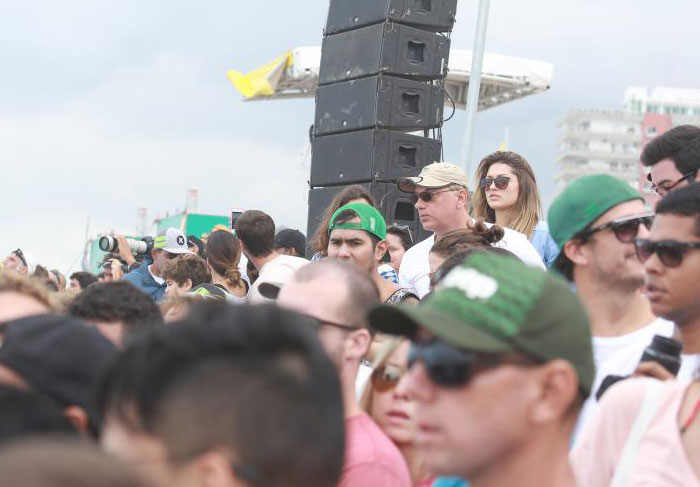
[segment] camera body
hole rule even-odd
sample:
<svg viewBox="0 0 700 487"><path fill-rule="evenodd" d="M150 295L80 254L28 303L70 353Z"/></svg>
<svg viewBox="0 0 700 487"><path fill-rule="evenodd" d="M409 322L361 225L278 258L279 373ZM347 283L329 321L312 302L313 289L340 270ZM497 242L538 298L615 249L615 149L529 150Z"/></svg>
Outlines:
<svg viewBox="0 0 700 487"><path fill-rule="evenodd" d="M640 363L650 361L657 362L672 374L677 375L681 365L681 360L682 344L677 340L659 335L655 335L650 345L645 348L641 357ZM599 400L610 386L630 376L607 375L604 379L598 389L595 399Z"/></svg>
<svg viewBox="0 0 700 487"><path fill-rule="evenodd" d="M154 242L153 237L145 237L139 240L131 239L127 238L126 240L132 253L136 255L147 255L152 250ZM116 237L110 236L101 236L98 242L100 250L111 253L119 251L119 245Z"/></svg>

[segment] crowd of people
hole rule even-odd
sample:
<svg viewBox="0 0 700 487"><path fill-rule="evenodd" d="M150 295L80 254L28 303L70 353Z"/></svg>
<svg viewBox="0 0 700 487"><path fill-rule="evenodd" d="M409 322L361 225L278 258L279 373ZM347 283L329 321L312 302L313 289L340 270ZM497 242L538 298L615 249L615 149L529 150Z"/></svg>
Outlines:
<svg viewBox="0 0 700 487"><path fill-rule="evenodd" d="M361 185L339 190L309 242L299 230L280 229L264 210L246 210L231 228L216 227L207 235L188 235L173 227L135 249L124 235L114 236L118 249L105 255L99 276L82 270L67 276L40 263L28 249L15 249L4 259L0 273L0 480L1 486L66 487L97 485L101 487L514 487L700 487L700 128L686 125L672 129L648 143L641 157L657 200L651 206L627 183L606 174L585 175L569 185L554 200L544 220L535 174L524 156L502 150L484 157L476 171L475 190L470 193L468 175L457 165L438 161L396 182L398 190L411 194L422 227L432 235L418 243L408 227L387 224L373 196Z"/></svg>

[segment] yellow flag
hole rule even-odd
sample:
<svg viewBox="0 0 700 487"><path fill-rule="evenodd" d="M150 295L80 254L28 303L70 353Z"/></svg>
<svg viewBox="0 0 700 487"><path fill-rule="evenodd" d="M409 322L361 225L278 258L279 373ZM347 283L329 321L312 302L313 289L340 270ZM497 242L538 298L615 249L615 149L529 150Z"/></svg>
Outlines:
<svg viewBox="0 0 700 487"><path fill-rule="evenodd" d="M285 69L293 63L292 51L288 52L259 68L246 74L233 70L227 71L227 77L236 88L244 97L249 99L258 96L268 96L274 94L275 89Z"/></svg>

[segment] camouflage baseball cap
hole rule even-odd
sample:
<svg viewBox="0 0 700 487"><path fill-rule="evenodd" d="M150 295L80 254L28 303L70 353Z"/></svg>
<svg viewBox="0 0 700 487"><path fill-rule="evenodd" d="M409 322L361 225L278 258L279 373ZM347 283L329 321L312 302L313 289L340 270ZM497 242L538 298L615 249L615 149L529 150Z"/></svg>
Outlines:
<svg viewBox="0 0 700 487"><path fill-rule="evenodd" d="M577 370L580 389L589 395L593 383L594 368L589 320L581 303L560 278L528 266L515 259L476 251L441 281L435 292L418 306L379 306L369 313L370 326L381 332L412 337L421 327L440 339L466 350L487 353L517 352L540 361L559 359L567 360Z"/></svg>

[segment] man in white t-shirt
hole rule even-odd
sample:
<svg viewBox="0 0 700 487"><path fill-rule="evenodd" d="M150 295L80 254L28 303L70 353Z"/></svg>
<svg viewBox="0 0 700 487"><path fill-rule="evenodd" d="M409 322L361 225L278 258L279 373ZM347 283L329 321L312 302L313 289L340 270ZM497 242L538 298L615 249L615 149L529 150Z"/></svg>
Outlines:
<svg viewBox="0 0 700 487"><path fill-rule="evenodd" d="M700 365L700 287L697 280L700 275L700 184L694 183L670 192L657 206L657 215L652 226L648 239L642 239L637 242L638 255L644 263L647 275L646 280L647 294L651 304L652 312L676 323L683 346L682 365L677 377L682 380L691 379ZM646 372L661 378L668 378L668 373L654 363L640 367L639 371Z"/></svg>
<svg viewBox="0 0 700 487"><path fill-rule="evenodd" d="M579 178L568 186L551 205L548 216L550 232L561 251L553 266L574 284L590 318L596 373L593 392L585 404L579 419L579 429L597 406L595 395L603 379L609 375L629 375L636 369L644 349L651 343L654 335L672 336L674 329L673 323L656 317L647 298L641 292L645 276L644 267L635 254L635 238L646 238L654 215L646 211L643 200L639 193L625 182L608 175L600 174Z"/></svg>
<svg viewBox="0 0 700 487"><path fill-rule="evenodd" d="M275 224L270 216L260 210L250 210L243 213L236 222L236 235L241 244L241 249L244 254L259 272L258 278L250 289L247 298L250 303L263 303L272 301L259 293L260 284L268 283L280 288L299 268L310 263L303 258L280 254L275 248Z"/></svg>
<svg viewBox="0 0 700 487"><path fill-rule="evenodd" d="M463 169L451 163L436 162L425 167L417 177L404 177L397 181L398 188L403 192L412 193L421 224L425 230L435 232L431 236L407 250L403 258L399 274L399 285L414 290L419 297L425 296L430 291L430 272L428 255L436 239L450 231L467 228L470 221L468 213L469 202L467 176ZM540 256L524 234L506 228L504 237L495 246L506 248L526 264L544 269L544 264Z"/></svg>

